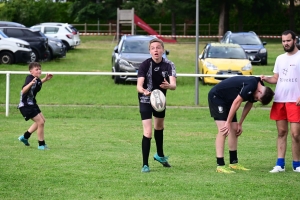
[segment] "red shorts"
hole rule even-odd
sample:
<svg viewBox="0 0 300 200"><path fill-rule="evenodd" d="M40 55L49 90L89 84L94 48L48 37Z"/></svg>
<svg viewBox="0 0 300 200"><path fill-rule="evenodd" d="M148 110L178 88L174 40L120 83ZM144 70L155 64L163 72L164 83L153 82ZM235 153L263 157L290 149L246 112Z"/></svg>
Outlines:
<svg viewBox="0 0 300 200"><path fill-rule="evenodd" d="M282 103L274 102L272 106L270 114L270 118L273 120L286 120L289 122L295 122L299 123L300 121L300 106L297 106L295 102Z"/></svg>

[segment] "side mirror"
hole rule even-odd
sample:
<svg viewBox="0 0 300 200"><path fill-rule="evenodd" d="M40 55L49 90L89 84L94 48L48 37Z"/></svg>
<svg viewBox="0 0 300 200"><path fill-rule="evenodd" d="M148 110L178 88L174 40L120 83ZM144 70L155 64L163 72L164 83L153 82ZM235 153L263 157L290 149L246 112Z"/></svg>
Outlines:
<svg viewBox="0 0 300 200"><path fill-rule="evenodd" d="M167 50L165 50L165 54L168 55L169 55L170 52Z"/></svg>
<svg viewBox="0 0 300 200"><path fill-rule="evenodd" d="M267 45L267 42L263 41L263 43L262 41L263 45Z"/></svg>
<svg viewBox="0 0 300 200"><path fill-rule="evenodd" d="M115 46L114 48L114 52L117 53L118 53L118 46Z"/></svg>

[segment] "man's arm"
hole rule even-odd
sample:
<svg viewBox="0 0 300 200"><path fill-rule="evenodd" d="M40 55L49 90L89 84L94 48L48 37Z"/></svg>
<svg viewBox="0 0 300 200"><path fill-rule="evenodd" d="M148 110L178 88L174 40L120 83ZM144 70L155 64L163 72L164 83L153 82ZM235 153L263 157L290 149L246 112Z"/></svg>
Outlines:
<svg viewBox="0 0 300 200"><path fill-rule="evenodd" d="M261 80L267 82L267 83L276 84L279 76L278 73L273 73L275 74L271 77L266 76L262 75L261 78Z"/></svg>

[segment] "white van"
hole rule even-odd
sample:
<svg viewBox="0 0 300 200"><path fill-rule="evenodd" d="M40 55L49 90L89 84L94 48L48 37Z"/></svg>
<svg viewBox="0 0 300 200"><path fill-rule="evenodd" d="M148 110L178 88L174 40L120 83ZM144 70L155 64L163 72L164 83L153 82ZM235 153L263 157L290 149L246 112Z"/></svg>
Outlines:
<svg viewBox="0 0 300 200"><path fill-rule="evenodd" d="M31 62L31 53L32 51L30 47L29 43L23 40L15 38L10 38L1 31L0 32L0 64L4 64L23 63L27 63Z"/></svg>

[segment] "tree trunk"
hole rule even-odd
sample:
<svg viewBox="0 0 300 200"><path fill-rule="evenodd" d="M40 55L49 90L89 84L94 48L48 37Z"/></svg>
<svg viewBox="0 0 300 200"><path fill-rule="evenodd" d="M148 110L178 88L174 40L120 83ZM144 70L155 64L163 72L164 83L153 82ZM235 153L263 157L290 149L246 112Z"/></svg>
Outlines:
<svg viewBox="0 0 300 200"><path fill-rule="evenodd" d="M225 4L227 3L223 2L222 2L220 6L220 12L219 19L218 34L219 36L223 36L225 32L225 26L224 28L225 20L225 6L226 8ZM219 39L220 41L220 38Z"/></svg>
<svg viewBox="0 0 300 200"><path fill-rule="evenodd" d="M173 35L172 39L176 40L176 16L175 12L172 12L172 35Z"/></svg>
<svg viewBox="0 0 300 200"><path fill-rule="evenodd" d="M290 5L289 6L289 26L290 30L295 31L296 31L295 24L294 9L295 7L294 0L289 0Z"/></svg>

